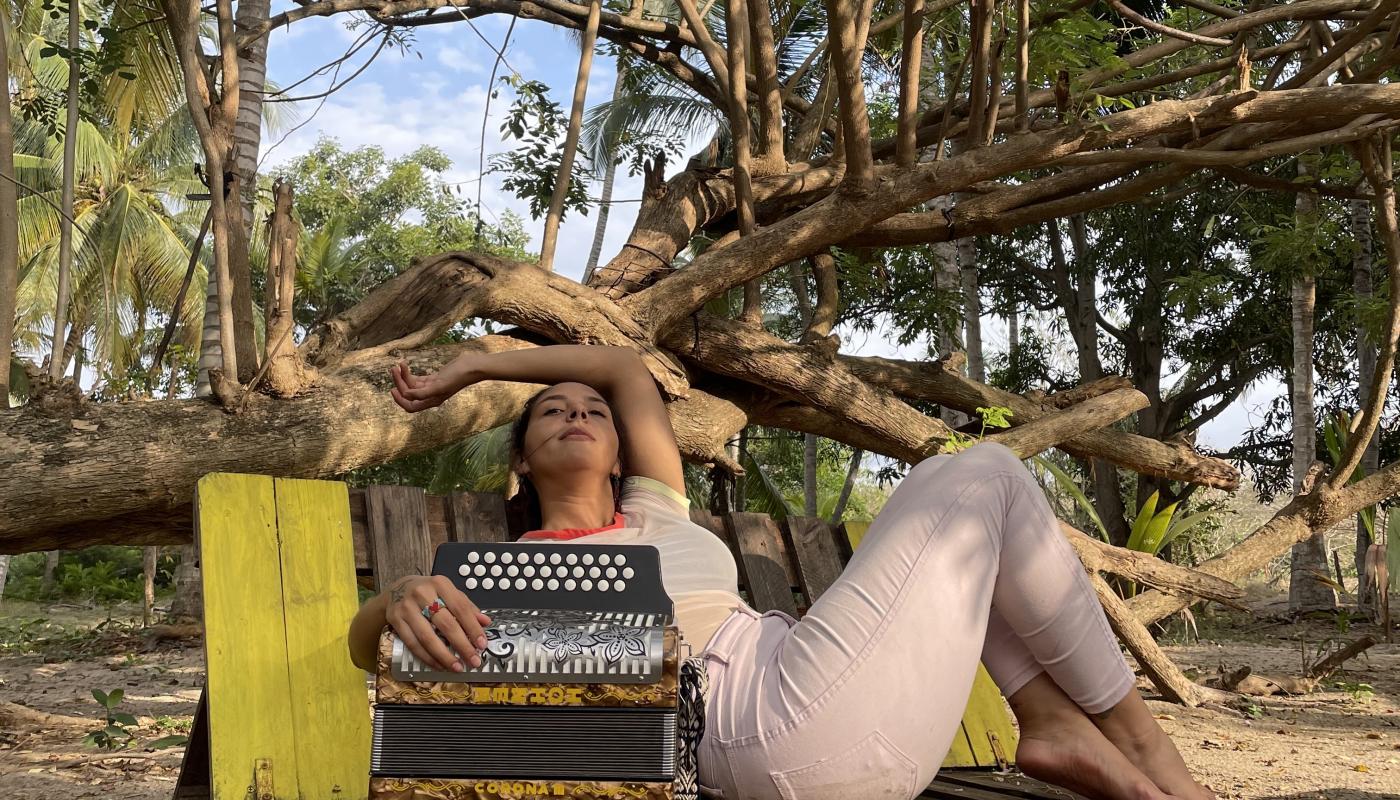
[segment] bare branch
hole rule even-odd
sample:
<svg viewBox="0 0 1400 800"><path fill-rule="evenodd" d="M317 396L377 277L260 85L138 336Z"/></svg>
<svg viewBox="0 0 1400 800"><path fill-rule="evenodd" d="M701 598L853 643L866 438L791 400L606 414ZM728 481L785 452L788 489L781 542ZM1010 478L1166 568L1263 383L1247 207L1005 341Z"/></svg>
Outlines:
<svg viewBox="0 0 1400 800"><path fill-rule="evenodd" d="M1122 17L1144 28L1185 42L1216 47L1225 47L1233 44L1232 40L1217 38L1179 30L1147 18L1129 8L1120 0L1109 0L1109 4Z"/></svg>

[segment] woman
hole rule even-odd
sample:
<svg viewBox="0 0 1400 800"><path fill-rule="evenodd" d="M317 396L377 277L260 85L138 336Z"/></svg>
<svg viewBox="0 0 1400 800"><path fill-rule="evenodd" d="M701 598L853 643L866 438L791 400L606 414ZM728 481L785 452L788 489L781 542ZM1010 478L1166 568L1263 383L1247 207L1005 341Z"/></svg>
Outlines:
<svg viewBox="0 0 1400 800"><path fill-rule="evenodd" d="M954 739L980 659L1008 699L1021 727L1017 763L1029 775L1105 800L1206 800L1214 796L1195 780L1141 698L1080 563L1062 537L1039 485L1011 450L992 442L915 465L892 495L843 573L800 622L778 611L759 614L741 602L733 558L716 536L688 520L681 461L669 417L650 375L633 350L598 346L554 346L497 354L465 353L434 374L418 378L403 365L393 367L393 400L411 414L437 406L465 387L488 379L548 384L528 402L514 432L511 465L540 522L524 539L656 545L681 634L705 659L711 682L699 768L701 783L725 799L912 798L931 781ZM372 670L377 636L387 622L422 661L457 670L479 665L489 619L444 577L408 577L365 604L352 623L349 645L356 664Z"/></svg>

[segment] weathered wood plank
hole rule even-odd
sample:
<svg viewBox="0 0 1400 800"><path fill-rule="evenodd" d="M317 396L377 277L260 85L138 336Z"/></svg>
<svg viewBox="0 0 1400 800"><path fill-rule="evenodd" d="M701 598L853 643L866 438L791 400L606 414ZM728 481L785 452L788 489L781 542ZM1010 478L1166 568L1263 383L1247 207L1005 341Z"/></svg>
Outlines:
<svg viewBox="0 0 1400 800"><path fill-rule="evenodd" d="M479 492L452 493L444 498L448 540L455 542L488 543L506 541L507 523L504 497L500 494Z"/></svg>
<svg viewBox="0 0 1400 800"><path fill-rule="evenodd" d="M274 760L274 798L288 800L298 797L298 769L293 728L288 722L287 711L292 702L288 671L288 653L283 618L282 584L273 478L264 476L212 473L197 483L195 517L200 548L204 613L211 786L214 800L246 797L256 759Z"/></svg>
<svg viewBox="0 0 1400 800"><path fill-rule="evenodd" d="M425 492L421 488L402 486L370 486L365 490L368 537L371 558L377 585L383 587L404 576L426 574L431 568L434 548L427 525L427 501Z"/></svg>
<svg viewBox="0 0 1400 800"><path fill-rule="evenodd" d="M754 608L759 611L780 610L797 617L797 607L792 592L793 580L781 534L773 520L766 515L740 512L727 515L725 519L740 553L738 564L740 574L745 576Z"/></svg>
<svg viewBox="0 0 1400 800"><path fill-rule="evenodd" d="M792 517L785 521L784 530L788 549L794 558L800 587L808 599L808 604L814 603L836 580L843 570L843 560L837 546L835 530L825 520L815 517Z"/></svg>
<svg viewBox="0 0 1400 800"><path fill-rule="evenodd" d="M301 798L334 797L346 800L362 800L367 796L371 727L363 673L348 660L344 643L346 631L359 606L353 567L354 560L347 491L344 483L278 478L275 485L290 693L289 720L296 737L297 784ZM274 763L274 781L280 767Z"/></svg>

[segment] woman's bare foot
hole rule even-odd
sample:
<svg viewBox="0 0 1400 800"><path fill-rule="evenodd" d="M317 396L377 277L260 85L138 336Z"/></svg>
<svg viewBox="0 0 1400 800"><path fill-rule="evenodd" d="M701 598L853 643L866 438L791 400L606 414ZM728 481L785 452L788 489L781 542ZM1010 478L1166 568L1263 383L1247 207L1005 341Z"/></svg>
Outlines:
<svg viewBox="0 0 1400 800"><path fill-rule="evenodd" d="M1094 800L1168 800L1171 796L1161 790L1121 752L1110 743L1086 716L1076 708L1074 714L1044 716L1038 715L1032 720L1023 720L1016 756L1017 765L1029 776L1064 787Z"/></svg>
<svg viewBox="0 0 1400 800"><path fill-rule="evenodd" d="M1093 716L1093 722L1108 740L1160 788L1185 800L1215 800L1215 794L1195 781L1171 739L1161 728L1136 691L1132 691L1125 699L1107 711Z"/></svg>

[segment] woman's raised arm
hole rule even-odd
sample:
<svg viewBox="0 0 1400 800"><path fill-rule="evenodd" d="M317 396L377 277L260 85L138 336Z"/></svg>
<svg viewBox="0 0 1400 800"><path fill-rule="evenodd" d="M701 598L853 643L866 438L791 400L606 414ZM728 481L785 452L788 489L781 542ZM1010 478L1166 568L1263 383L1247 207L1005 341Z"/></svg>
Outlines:
<svg viewBox="0 0 1400 800"><path fill-rule="evenodd" d="M407 411L415 412L438 406L464 387L483 381L498 380L551 385L566 382L584 383L601 393L612 409L622 442L621 458L627 474L644 476L659 481L684 494L685 490L681 461L667 410L651 375L636 352L628 348L597 345L558 345L490 354L470 352L462 354L433 374L415 377L403 362L391 368L395 384L392 392L395 402Z"/></svg>

